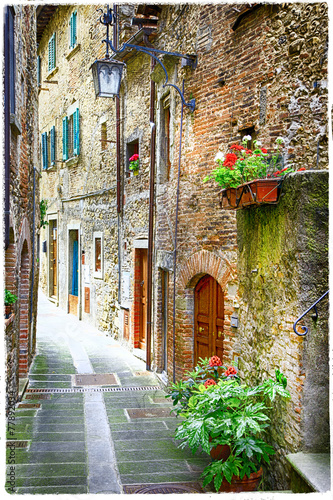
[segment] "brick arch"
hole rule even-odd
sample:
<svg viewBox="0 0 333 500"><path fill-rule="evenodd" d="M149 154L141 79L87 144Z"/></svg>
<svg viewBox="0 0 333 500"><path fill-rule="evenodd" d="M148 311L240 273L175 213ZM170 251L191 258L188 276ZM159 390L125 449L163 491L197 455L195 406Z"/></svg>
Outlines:
<svg viewBox="0 0 333 500"><path fill-rule="evenodd" d="M224 291L228 282L236 278L236 268L230 264L227 259L221 257L210 251L202 250L192 255L180 269L179 278L179 286L181 289L194 288L202 276L208 274L214 278L220 285Z"/></svg>

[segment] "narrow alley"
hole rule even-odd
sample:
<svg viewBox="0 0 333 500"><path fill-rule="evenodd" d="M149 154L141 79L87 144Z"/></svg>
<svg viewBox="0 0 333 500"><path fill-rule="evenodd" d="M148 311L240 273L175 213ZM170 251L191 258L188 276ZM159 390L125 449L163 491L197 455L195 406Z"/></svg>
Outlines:
<svg viewBox="0 0 333 500"><path fill-rule="evenodd" d="M155 375L145 370L145 363L134 356L105 334L67 314L50 302L41 292L38 307L37 351L29 376L29 384L21 402L15 410L14 435L8 436L7 453L16 459L13 467L8 459L7 491L19 493L65 493L135 493L158 488L157 492L164 493L201 491L197 480L208 459L198 455L192 455L189 450L179 450L173 438L174 430L180 420L170 414L171 404L160 387ZM15 439L17 446L10 446Z"/></svg>

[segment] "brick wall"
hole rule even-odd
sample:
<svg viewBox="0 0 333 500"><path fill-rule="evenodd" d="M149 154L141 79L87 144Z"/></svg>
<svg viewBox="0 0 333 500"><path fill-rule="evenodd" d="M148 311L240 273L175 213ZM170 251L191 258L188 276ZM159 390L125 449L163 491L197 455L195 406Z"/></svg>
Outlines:
<svg viewBox="0 0 333 500"><path fill-rule="evenodd" d="M10 236L9 245L5 253L5 287L19 297L14 307L15 315L12 320L6 323L6 334L7 356L6 384L7 394L18 395L19 377L26 377L35 351L38 278L38 268L36 259L37 243L37 232L39 217L39 175L35 172L35 190L34 186L34 167L37 167L38 152L37 111L36 30L36 18L35 7L27 6L14 6L14 45L16 61L15 72L15 113L11 115L10 143ZM35 253L33 262L33 249Z"/></svg>

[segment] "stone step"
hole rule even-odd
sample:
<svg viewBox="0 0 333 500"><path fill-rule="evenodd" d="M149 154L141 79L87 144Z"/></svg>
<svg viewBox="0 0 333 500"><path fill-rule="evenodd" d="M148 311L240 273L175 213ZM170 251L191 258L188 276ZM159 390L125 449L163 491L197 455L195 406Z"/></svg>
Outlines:
<svg viewBox="0 0 333 500"><path fill-rule="evenodd" d="M293 493L299 493L316 492L325 493L331 491L330 457L329 453L308 453L300 452L285 456L292 467L291 486Z"/></svg>

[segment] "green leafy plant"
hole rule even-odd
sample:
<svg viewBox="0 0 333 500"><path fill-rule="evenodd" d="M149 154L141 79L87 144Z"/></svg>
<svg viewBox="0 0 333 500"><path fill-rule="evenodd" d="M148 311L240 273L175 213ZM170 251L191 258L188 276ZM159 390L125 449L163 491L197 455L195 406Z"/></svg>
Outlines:
<svg viewBox="0 0 333 500"><path fill-rule="evenodd" d="M137 172L139 169L139 155L137 154L133 154L129 160L129 170L134 171L132 172Z"/></svg>
<svg viewBox="0 0 333 500"><path fill-rule="evenodd" d="M224 478L230 483L234 475L243 479L245 475L249 477L251 472L258 471L262 462L269 463L269 456L275 453L274 449L263 438L270 421L269 415L270 403L278 396L289 399L290 395L286 388L287 382L286 378L280 371L276 369L276 380L268 379L256 386L249 386L241 382L236 368L231 366L227 369L218 363L219 358L215 356L213 367L207 360L203 360L194 371L187 373L187 379L171 386L169 395L178 407L176 411L179 416L183 417L183 422L177 427L175 437L181 441L180 447L189 446L193 453L200 449L210 455L212 449L221 446L227 446L229 455L226 459L214 460L205 468L202 474L204 487L213 480L216 491L218 491Z"/></svg>
<svg viewBox="0 0 333 500"><path fill-rule="evenodd" d="M9 291L10 290L5 289L4 300L5 305L8 306L9 306L15 303L18 299L18 297L14 294Z"/></svg>
<svg viewBox="0 0 333 500"><path fill-rule="evenodd" d="M235 188L247 182L258 179L262 179L272 177L281 177L294 171L293 167L286 167L278 171L277 168L282 159L280 152L280 148L283 142L281 137L276 138L276 152L270 155L266 149L261 147L260 141L254 140L253 143L255 148L253 151L247 148L248 141L251 140L251 136L244 136L241 145L233 144L230 148L231 151L225 155L221 152L216 155L215 160L220 166L213 170L209 175L204 178L204 183L212 179L224 188Z"/></svg>
<svg viewBox="0 0 333 500"><path fill-rule="evenodd" d="M46 200L42 199L40 202L40 216L41 218L40 227L45 228L45 226L49 224L45 219L47 211L48 205Z"/></svg>

